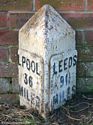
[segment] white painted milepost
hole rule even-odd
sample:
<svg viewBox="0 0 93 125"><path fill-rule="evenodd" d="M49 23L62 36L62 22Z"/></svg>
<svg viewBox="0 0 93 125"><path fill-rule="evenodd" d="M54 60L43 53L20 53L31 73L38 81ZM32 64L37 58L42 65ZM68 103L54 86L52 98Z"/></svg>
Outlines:
<svg viewBox="0 0 93 125"><path fill-rule="evenodd" d="M67 100L71 99L73 94L75 94L76 88L76 71L77 57L77 53L75 45L76 44L75 37L75 32L72 28L59 14L54 8L49 5L44 5L39 11L34 14L20 30L19 33L19 48L18 52L19 56L19 75L20 97L20 105L25 105L27 108L36 110L44 117L46 117L49 112L62 106Z"/></svg>

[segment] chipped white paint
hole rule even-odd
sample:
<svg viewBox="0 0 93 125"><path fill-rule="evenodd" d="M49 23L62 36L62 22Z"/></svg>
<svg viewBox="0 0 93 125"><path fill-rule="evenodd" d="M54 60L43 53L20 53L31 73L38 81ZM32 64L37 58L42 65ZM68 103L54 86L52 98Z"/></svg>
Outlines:
<svg viewBox="0 0 93 125"><path fill-rule="evenodd" d="M67 100L71 98L72 94L76 93L75 92L76 84L76 68L77 56L77 52L75 49L75 32L67 22L50 6L49 5L45 5L30 19L28 21L20 30L19 33L19 73L20 95L20 103L21 105L25 105L29 108L32 108L38 110L41 115L44 116L50 111L55 109L61 106Z"/></svg>
<svg viewBox="0 0 93 125"><path fill-rule="evenodd" d="M52 56L51 58L50 65L50 99L51 103L50 101L51 107L52 109L56 109L60 106L66 102L66 100L70 99L71 98L74 93L75 95L76 83L76 64L77 56L76 58L77 52L75 49L74 51L72 51L68 53L64 52L60 54Z"/></svg>
<svg viewBox="0 0 93 125"><path fill-rule="evenodd" d="M42 97L42 93L41 89L42 91L43 77L42 79L43 73L43 59L40 57L25 50L21 50L23 49L19 50L20 57L19 60L20 64L19 62L20 67L19 70L20 68L19 72L20 84L20 96L21 94L20 99L21 100L20 103L22 104L25 103L25 105L29 108L32 106L32 107L38 109L36 110L41 110ZM26 103L24 102L27 102L28 100L28 103ZM24 98L22 97L23 95L24 97Z"/></svg>

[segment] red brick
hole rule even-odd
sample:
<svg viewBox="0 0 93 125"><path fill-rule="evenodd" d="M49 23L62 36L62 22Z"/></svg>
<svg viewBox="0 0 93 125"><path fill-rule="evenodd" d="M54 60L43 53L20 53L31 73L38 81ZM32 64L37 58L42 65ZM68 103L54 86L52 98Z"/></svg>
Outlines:
<svg viewBox="0 0 93 125"><path fill-rule="evenodd" d="M18 33L15 31L0 31L0 45L17 45L18 43Z"/></svg>
<svg viewBox="0 0 93 125"><path fill-rule="evenodd" d="M85 40L87 44L87 45L92 46L93 46L93 31L84 31L85 36Z"/></svg>
<svg viewBox="0 0 93 125"><path fill-rule="evenodd" d="M78 28L83 29L83 28L86 29L93 28L93 14L92 13L88 14L90 13L83 14L85 13L78 13L80 14L74 13L63 13L62 16L74 29L80 29Z"/></svg>
<svg viewBox="0 0 93 125"><path fill-rule="evenodd" d="M91 93L93 92L93 78L78 78L77 81L77 92L80 93L88 93L86 94Z"/></svg>
<svg viewBox="0 0 93 125"><path fill-rule="evenodd" d="M84 10L84 0L36 0L36 9L38 9L44 5L45 4L50 4L51 5L58 10Z"/></svg>
<svg viewBox="0 0 93 125"><path fill-rule="evenodd" d="M12 93L19 93L19 87L18 78L12 78Z"/></svg>
<svg viewBox="0 0 93 125"><path fill-rule="evenodd" d="M18 78L9 78L11 77L6 78L2 77L4 78L0 78L0 94L1 94L14 93L12 94L16 93L15 94L19 93L19 89Z"/></svg>
<svg viewBox="0 0 93 125"><path fill-rule="evenodd" d="M85 77L86 75L86 70L84 69L85 65L85 61L84 63L80 62L78 62L77 65L77 76L80 77L78 76L82 77L80 76Z"/></svg>
<svg viewBox="0 0 93 125"><path fill-rule="evenodd" d="M10 13L10 18L9 16L10 24L11 29L20 29L28 20L29 19L31 18L34 13Z"/></svg>
<svg viewBox="0 0 93 125"><path fill-rule="evenodd" d="M81 61L93 61L93 47L83 46L85 47L79 47L77 48L78 52L78 60Z"/></svg>
<svg viewBox="0 0 93 125"><path fill-rule="evenodd" d="M18 63L18 48L16 47L11 47L10 50L10 57L12 62L14 62Z"/></svg>
<svg viewBox="0 0 93 125"><path fill-rule="evenodd" d="M93 10L93 0L87 0L88 2L88 8L87 6L88 10Z"/></svg>
<svg viewBox="0 0 93 125"><path fill-rule="evenodd" d="M11 104L19 104L19 98L18 94L0 94L0 103Z"/></svg>
<svg viewBox="0 0 93 125"><path fill-rule="evenodd" d="M78 45L82 45L83 37L83 32L81 31L76 31L76 44Z"/></svg>
<svg viewBox="0 0 93 125"><path fill-rule="evenodd" d="M8 56L9 52L7 48L0 48L0 61L7 62L8 62Z"/></svg>
<svg viewBox="0 0 93 125"><path fill-rule="evenodd" d="M10 82L11 78L0 78L0 94L2 94L9 93L11 89L11 85Z"/></svg>
<svg viewBox="0 0 93 125"><path fill-rule="evenodd" d="M93 77L93 62L78 62L77 65L77 76L80 77L78 76L83 77Z"/></svg>
<svg viewBox="0 0 93 125"><path fill-rule="evenodd" d="M87 30L89 31L86 30L84 31L76 31L76 44L82 46L93 46L93 31L89 30L91 31Z"/></svg>
<svg viewBox="0 0 93 125"><path fill-rule="evenodd" d="M32 8L32 0L0 0L0 10L2 11L15 10L30 10L31 12Z"/></svg>
<svg viewBox="0 0 93 125"><path fill-rule="evenodd" d="M4 27L2 28L6 27L7 29L7 12L0 12L0 28L1 28Z"/></svg>
<svg viewBox="0 0 93 125"><path fill-rule="evenodd" d="M16 64L7 63L3 64L5 63L0 63L0 77L17 77L18 75L18 68Z"/></svg>

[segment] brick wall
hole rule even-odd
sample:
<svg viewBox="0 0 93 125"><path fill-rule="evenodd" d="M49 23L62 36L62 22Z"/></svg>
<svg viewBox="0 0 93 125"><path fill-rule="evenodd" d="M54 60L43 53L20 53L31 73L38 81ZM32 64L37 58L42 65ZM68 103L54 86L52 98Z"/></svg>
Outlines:
<svg viewBox="0 0 93 125"><path fill-rule="evenodd" d="M93 90L93 40L93 0L0 0L0 102L6 101L10 102L9 100L14 103L17 102L17 98L18 88L18 71L17 67L18 59L17 53L18 47L18 31L24 24L41 6L45 4L49 4L53 6L68 22L76 31L76 43L78 52L78 56L77 77L77 91L80 92L92 92Z"/></svg>

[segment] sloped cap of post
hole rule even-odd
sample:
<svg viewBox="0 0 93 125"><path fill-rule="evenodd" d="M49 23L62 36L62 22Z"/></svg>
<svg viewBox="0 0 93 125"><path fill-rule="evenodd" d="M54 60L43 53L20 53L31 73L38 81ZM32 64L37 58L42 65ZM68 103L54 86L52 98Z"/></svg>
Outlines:
<svg viewBox="0 0 93 125"><path fill-rule="evenodd" d="M39 44L43 44L39 46L44 46L42 47L46 46L44 44L47 43L51 43L55 44L54 40L55 41L57 42L69 36L71 37L75 36L75 32L72 28L61 16L52 6L48 5L44 5L40 10L33 15L19 31L19 47L23 48L22 47L23 45L23 41L26 41L24 46L28 47L29 48L28 44L29 45L35 44L33 45L37 44L35 47L37 50L39 52L41 50L38 50L40 48L36 48L36 46Z"/></svg>
<svg viewBox="0 0 93 125"><path fill-rule="evenodd" d="M38 27L39 28L41 29L37 31L40 32L38 31L42 32L41 31L45 32L43 31L47 32L45 31L49 32L49 33L54 31L59 32L61 31L61 35L64 36L65 34L66 36L68 31L68 34L71 30L71 32L75 32L74 31L72 28L60 15L53 7L47 4L45 5L40 9L39 10L39 11L34 14L27 22L20 30L20 32L24 32L28 31L27 32L34 28L34 29ZM66 30L66 34L63 33L64 34L62 35L62 32L63 32Z"/></svg>

